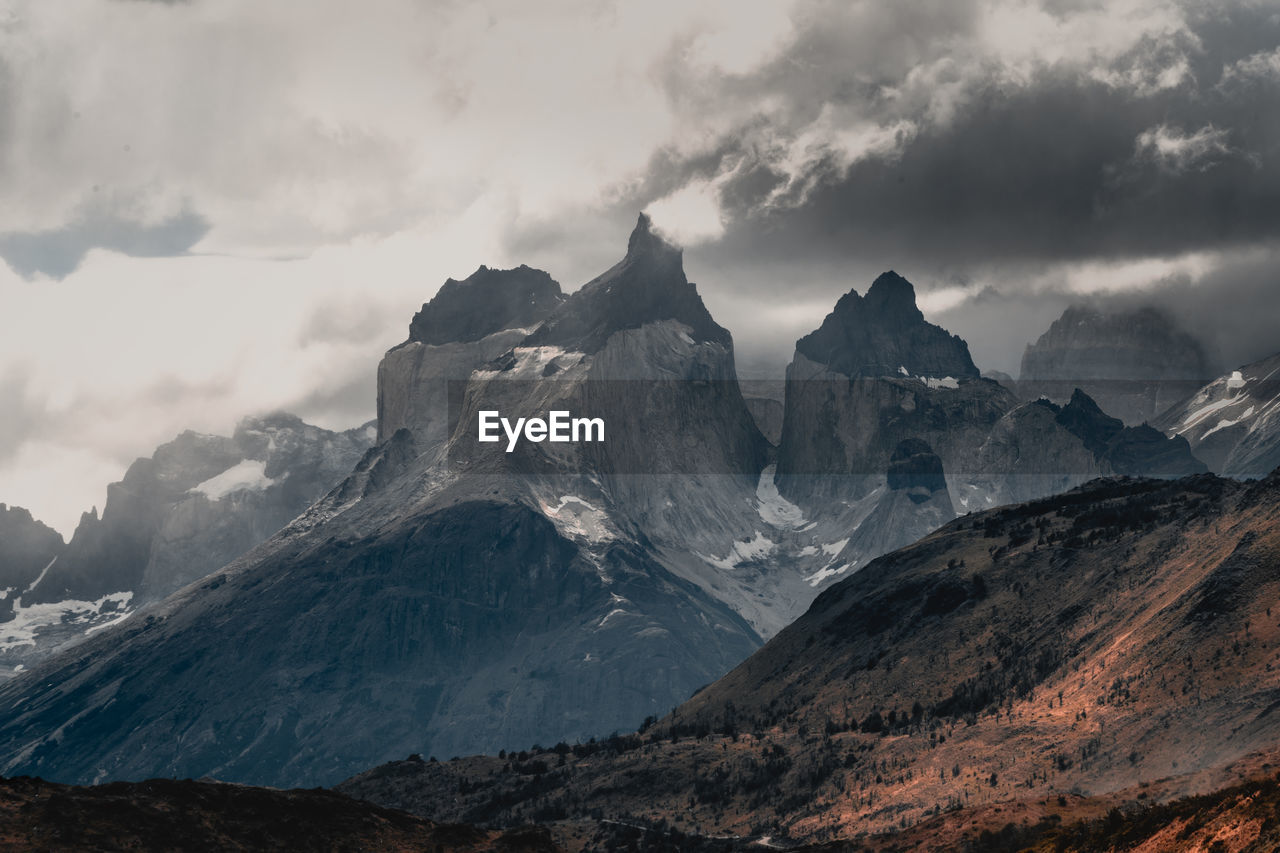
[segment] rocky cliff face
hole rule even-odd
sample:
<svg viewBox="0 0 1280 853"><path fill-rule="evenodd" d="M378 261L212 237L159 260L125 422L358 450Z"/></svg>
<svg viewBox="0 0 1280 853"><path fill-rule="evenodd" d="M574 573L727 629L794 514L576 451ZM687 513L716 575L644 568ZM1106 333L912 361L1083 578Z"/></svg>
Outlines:
<svg viewBox="0 0 1280 853"><path fill-rule="evenodd" d="M799 340L787 376L785 411L777 473L780 492L803 505L821 506L831 501L864 495L881 484L900 441L916 438L932 448L949 474L970 471L973 453L1002 416L1017 404L1016 397L998 383L980 377L964 341L925 321L917 307L911 283L889 271L876 279L864 298L852 291L842 297L818 330Z"/></svg>
<svg viewBox="0 0 1280 853"><path fill-rule="evenodd" d="M524 266L509 270L497 270L482 266L462 282L450 278L411 321L408 340L388 352L378 368L378 442L386 441L400 429L409 429L421 451L444 444L453 428L448 422L450 382L464 382L475 369L505 353L535 330L564 299L559 285L547 273Z"/></svg>
<svg viewBox="0 0 1280 853"><path fill-rule="evenodd" d="M59 533L33 518L27 509L0 504L0 589L4 589L4 596L0 600L0 613L12 614L14 594L20 595L39 579L43 571L49 567L66 546Z"/></svg>
<svg viewBox="0 0 1280 853"><path fill-rule="evenodd" d="M1229 372L1208 384L1161 416L1154 424L1169 433L1188 440L1194 453L1216 473L1236 477L1261 477L1280 464L1280 354Z"/></svg>
<svg viewBox="0 0 1280 853"><path fill-rule="evenodd" d="M1105 411L1133 426L1153 419L1212 377L1215 372L1202 344L1160 310L1151 307L1107 313L1085 306L1072 306L1036 342L1028 344L1022 360L1019 392L1026 400L1042 395L1063 402L1079 387L1099 403Z"/></svg>

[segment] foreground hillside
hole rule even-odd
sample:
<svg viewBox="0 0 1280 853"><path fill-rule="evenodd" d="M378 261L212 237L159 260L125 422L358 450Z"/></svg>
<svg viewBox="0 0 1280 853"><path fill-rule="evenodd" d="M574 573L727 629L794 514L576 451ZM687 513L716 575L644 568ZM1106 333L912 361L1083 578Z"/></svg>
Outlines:
<svg viewBox="0 0 1280 853"><path fill-rule="evenodd" d="M501 834L463 826L441 825L318 789L285 791L208 782L157 780L90 787L70 787L24 777L0 780L0 850L84 851L89 850L205 851L295 851L314 850L337 851L377 850L382 851L526 851L530 853L555 850L546 831L528 827Z"/></svg>
<svg viewBox="0 0 1280 853"><path fill-rule="evenodd" d="M765 836L809 843L898 831L952 810L1062 795L1098 796L1162 778L1167 798L1207 790L1203 773L1280 744L1280 610L1280 473L1245 484L1204 475L1177 480L1098 480L1065 495L957 519L926 539L876 561L819 597L807 613L742 665L639 734L574 747L441 763L394 763L344 782L342 791L437 819L504 825L533 820L613 819L707 835Z"/></svg>

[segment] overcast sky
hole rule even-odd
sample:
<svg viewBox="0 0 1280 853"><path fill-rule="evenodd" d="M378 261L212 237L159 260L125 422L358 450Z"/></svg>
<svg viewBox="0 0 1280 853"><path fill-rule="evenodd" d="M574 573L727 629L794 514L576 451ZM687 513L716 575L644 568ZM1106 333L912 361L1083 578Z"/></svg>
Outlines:
<svg viewBox="0 0 1280 853"><path fill-rule="evenodd" d="M743 373L780 372L797 337L816 327L839 295L891 267L915 283L928 316L967 338L979 366L1016 373L1021 352L1069 304L1082 298L1163 303L1230 366L1280 351L1280 1L936 0L932 2L604 2L248 1L0 0L0 501L26 506L66 534L130 462L186 428L227 433L242 415L283 407L328 427L352 427L374 415L374 372L381 353L404 338L411 313L449 276L464 277L479 265L544 267L570 291L619 258L639 209L686 245L686 267L717 319L733 331Z"/></svg>

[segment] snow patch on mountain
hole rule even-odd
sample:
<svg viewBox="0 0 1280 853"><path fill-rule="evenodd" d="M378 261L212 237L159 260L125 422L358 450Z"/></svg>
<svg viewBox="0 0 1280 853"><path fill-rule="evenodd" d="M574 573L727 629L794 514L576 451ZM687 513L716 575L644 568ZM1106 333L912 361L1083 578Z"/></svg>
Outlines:
<svg viewBox="0 0 1280 853"><path fill-rule="evenodd" d="M776 548L776 544L764 534L759 531L754 531L754 537L749 540L735 541L727 555L721 558L699 554L698 556L706 562L726 571L731 571L745 563L765 558L772 554Z"/></svg>
<svg viewBox="0 0 1280 853"><path fill-rule="evenodd" d="M845 547L849 541L849 537L836 542L825 544L821 546L821 550L829 556L834 557L838 555Z"/></svg>
<svg viewBox="0 0 1280 853"><path fill-rule="evenodd" d="M1246 400L1246 396L1239 395L1220 400L1204 405L1187 416L1184 420L1180 432L1194 427L1209 416Z"/></svg>
<svg viewBox="0 0 1280 853"><path fill-rule="evenodd" d="M54 556L41 572L39 576L27 587L26 592L30 592L36 589L36 588L46 576L57 561L57 556Z"/></svg>
<svg viewBox="0 0 1280 853"><path fill-rule="evenodd" d="M266 462L262 460L246 459L217 475L206 480L189 490L189 493L203 493L210 501L218 501L230 494L240 491L264 491L278 482L265 474Z"/></svg>
<svg viewBox="0 0 1280 853"><path fill-rule="evenodd" d="M799 529L807 523L800 507L784 498L779 492L774 481L776 464L772 464L762 469L757 488L758 514L764 522L775 527L786 529Z"/></svg>
<svg viewBox="0 0 1280 853"><path fill-rule="evenodd" d="M559 502L553 506L545 502L539 502L542 513L555 525L561 534L570 538L584 540L591 544L601 544L614 540L616 535L610 526L607 514L581 497L573 495L564 495L559 498Z"/></svg>
<svg viewBox="0 0 1280 853"><path fill-rule="evenodd" d="M838 566L828 566L805 578L811 587L815 587L822 583L829 578L841 575L856 568L859 561L855 560L849 563L845 563Z"/></svg>
<svg viewBox="0 0 1280 853"><path fill-rule="evenodd" d="M104 621L113 623L130 612L128 606L133 596L131 591L113 593L93 601L68 600L52 603L40 603L25 607L21 604L21 597L15 598L13 619L0 626L0 651L7 651L22 646L36 646L37 635L52 629L74 626L75 633L87 633L95 627L104 625Z"/></svg>

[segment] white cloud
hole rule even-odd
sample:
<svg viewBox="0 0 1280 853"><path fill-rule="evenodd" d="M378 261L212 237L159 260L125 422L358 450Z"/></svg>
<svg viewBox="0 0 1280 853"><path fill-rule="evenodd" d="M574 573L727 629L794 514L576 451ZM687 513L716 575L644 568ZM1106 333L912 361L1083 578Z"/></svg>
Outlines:
<svg viewBox="0 0 1280 853"><path fill-rule="evenodd" d="M1211 167L1220 157L1229 153L1231 149L1227 142L1229 132L1209 124L1190 134L1162 124L1141 132L1135 141L1135 157L1152 159L1163 169L1175 173L1196 169L1202 170Z"/></svg>
<svg viewBox="0 0 1280 853"><path fill-rule="evenodd" d="M689 246L717 238L725 232L713 183L703 181L691 183L671 194L649 205L647 210L659 232L678 245Z"/></svg>

